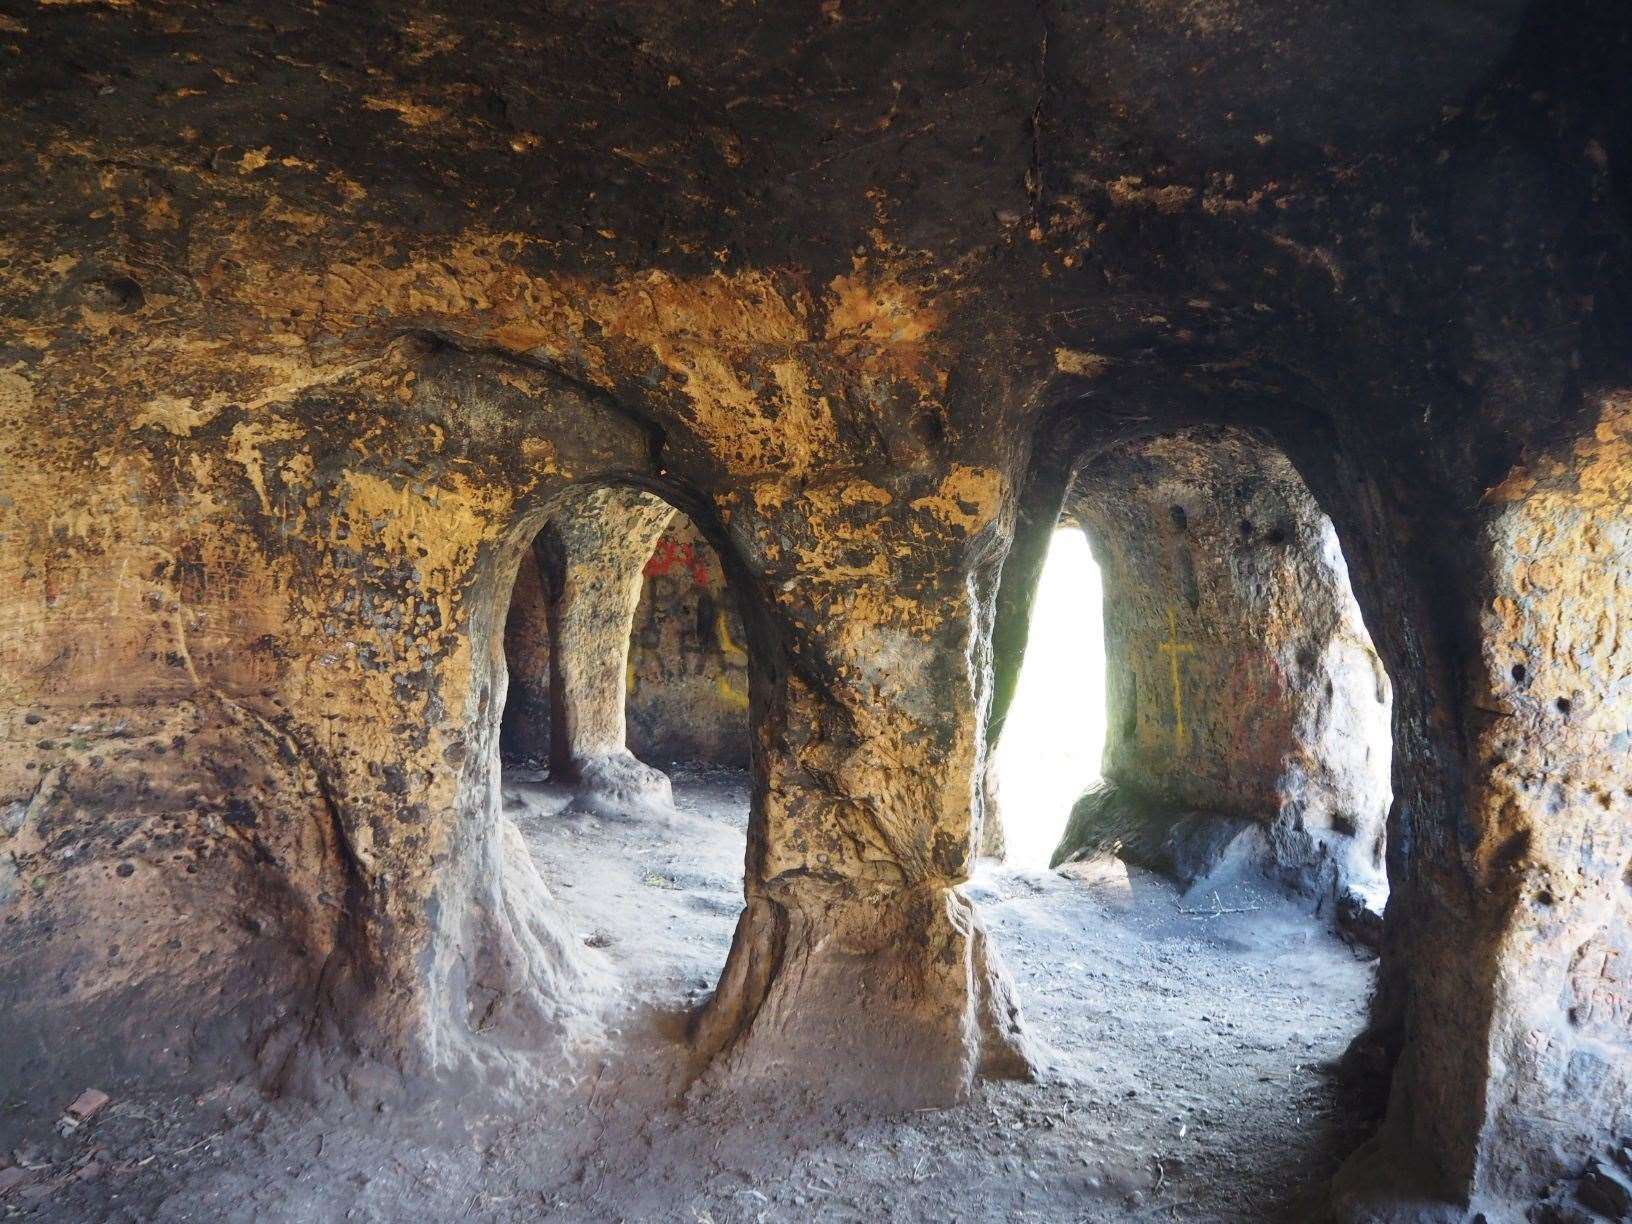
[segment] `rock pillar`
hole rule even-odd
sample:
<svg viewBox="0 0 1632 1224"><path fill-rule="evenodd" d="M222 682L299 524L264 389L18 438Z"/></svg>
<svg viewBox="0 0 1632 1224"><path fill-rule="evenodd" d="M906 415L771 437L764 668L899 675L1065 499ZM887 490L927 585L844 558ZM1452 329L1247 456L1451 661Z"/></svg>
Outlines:
<svg viewBox="0 0 1632 1224"><path fill-rule="evenodd" d="M575 498L554 513L534 544L547 610L550 670L550 764L553 775L579 784L588 802L623 807L671 802L669 778L636 759L626 746L625 706L630 635L647 561L674 512L670 506L654 496L627 488L604 488Z"/></svg>
<svg viewBox="0 0 1632 1224"><path fill-rule="evenodd" d="M1394 1201L1410 1167L1426 1193L1483 1211L1491 1219L1523 1218L1535 1200L1549 1193L1569 1199L1572 1181L1632 1132L1632 663L1632 395L1601 396L1594 418L1575 440L1514 470L1487 494L1461 547L1471 559L1461 632L1447 637L1461 646L1459 710L1433 733L1463 744L1462 786L1445 801L1447 834L1412 842L1395 893L1405 912L1390 911L1390 947L1403 974L1402 1045L1385 1129L1340 1176L1335 1197L1346 1219L1417 1219L1415 1205Z"/></svg>
<svg viewBox="0 0 1632 1224"><path fill-rule="evenodd" d="M963 1097L977 1072L1022 1074L1028 1066L1017 1003L972 905L958 890L973 862L985 751L983 721L990 672L988 646L1003 483L995 471L956 466L948 476L840 477L818 486L761 485L721 508L748 564L761 579L745 616L754 652L754 811L750 827L745 910L716 996L696 1021L698 1044L719 1055L713 1073L729 1082L812 1088L825 1095L896 1107L945 1104Z"/></svg>

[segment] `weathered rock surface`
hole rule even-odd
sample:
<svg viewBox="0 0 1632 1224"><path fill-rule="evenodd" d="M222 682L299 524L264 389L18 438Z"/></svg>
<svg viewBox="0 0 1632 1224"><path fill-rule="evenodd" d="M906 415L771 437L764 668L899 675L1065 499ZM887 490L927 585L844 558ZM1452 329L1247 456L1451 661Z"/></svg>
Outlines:
<svg viewBox="0 0 1632 1224"><path fill-rule="evenodd" d="M627 737L631 751L643 759L747 767L749 755L747 653L744 630L716 552L686 516L677 514L646 564L630 645Z"/></svg>
<svg viewBox="0 0 1632 1224"><path fill-rule="evenodd" d="M5 1084L19 1098L70 1068L216 1078L266 1055L269 1082L449 1081L511 1091L569 1056L594 1006L593 962L561 941L542 888L512 868L495 785L505 611L518 559L555 511L596 488L641 489L683 508L716 547L743 608L756 774L744 924L702 1035L742 1081L788 1073L824 1085L825 1068L780 1057L899 1025L918 1040L846 1046L845 1087L930 1102L956 1095L992 1050L1020 1051L1002 977L958 891L981 830L984 767L1037 546L1084 455L1201 424L1257 430L1293 463L1336 528L1374 644L1396 684L1389 906L1371 1040L1395 1062L1388 1123L1339 1189L1348 1214L1476 1209L1508 1219L1628 1126L1625 445L1632 273L1632 12L1590 0L1425 0L1386 15L1357 0L1249 5L1145 0L1073 6L640 4L133 2L11 6L0 21L0 191L0 811L6 811L0 988L30 1061ZM110 1043L80 1019L142 1014Z"/></svg>
<svg viewBox="0 0 1632 1224"><path fill-rule="evenodd" d="M1078 803L1054 861L1096 852L1118 852L1193 883L1234 857L1310 892L1332 897L1383 892L1384 824L1390 801L1390 684L1364 626L1333 527L1284 456L1241 433L1201 430L1130 444L1096 456L1078 473L1067 496L1064 513L1087 529L1103 574L1109 711L1103 772L1107 784Z"/></svg>
<svg viewBox="0 0 1632 1224"><path fill-rule="evenodd" d="M1475 858L1496 937L1487 953L1497 966L1490 1002L1490 1077L1483 1120L1488 1146L1477 1168L1482 1184L1495 1193L1530 1192L1539 1153L1567 1168L1594 1155L1609 1135L1632 1133L1632 637L1632 581L1625 561L1632 555L1632 392L1596 396L1597 420L1592 435L1515 470L1488 496L1477 546L1490 568L1478 628L1480 668L1470 673L1467 733L1484 768L1471 779L1469 805L1484 818Z"/></svg>
<svg viewBox="0 0 1632 1224"><path fill-rule="evenodd" d="M497 708L504 695L500 631L515 560L568 476L641 463L640 431L541 374L520 374L407 338L369 359L300 372L273 407L222 406L219 426L130 424L115 447L89 428L49 449L66 412L101 413L91 400L74 409L15 373L4 376L8 672L7 746L0 773L7 808L5 920L0 966L19 1055L7 1088L45 1109L67 1068L111 1086L136 1073L196 1082L255 1065L269 1084L342 1089L347 1066L483 1080L502 1092L526 1089L498 1049L570 1045L587 1031L595 996L579 951L561 937L536 876L505 863L506 824L495 817ZM547 444L553 474L521 474L516 464ZM372 436L386 457L368 460L351 443ZM449 458L446 439L484 421ZM403 455L417 460L413 478L395 474Z"/></svg>

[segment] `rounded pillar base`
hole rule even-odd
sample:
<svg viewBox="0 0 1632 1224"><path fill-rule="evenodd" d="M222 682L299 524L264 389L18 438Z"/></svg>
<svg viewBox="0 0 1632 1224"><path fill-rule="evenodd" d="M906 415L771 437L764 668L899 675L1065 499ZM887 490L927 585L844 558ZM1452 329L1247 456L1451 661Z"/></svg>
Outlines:
<svg viewBox="0 0 1632 1224"><path fill-rule="evenodd" d="M948 885L928 884L865 897L823 895L819 888L752 898L741 920L716 996L694 1017L692 1035L701 1053L716 1055L706 1079L721 1086L803 1091L832 1103L856 1103L891 1110L952 1105L966 1098L977 1075L1030 1079L1035 1062L1011 985L970 901Z"/></svg>
<svg viewBox="0 0 1632 1224"><path fill-rule="evenodd" d="M643 763L626 750L620 749L610 753L576 759L565 773L578 792L573 804L574 808L602 815L625 816L645 813L663 815L673 812L672 782L665 773Z"/></svg>

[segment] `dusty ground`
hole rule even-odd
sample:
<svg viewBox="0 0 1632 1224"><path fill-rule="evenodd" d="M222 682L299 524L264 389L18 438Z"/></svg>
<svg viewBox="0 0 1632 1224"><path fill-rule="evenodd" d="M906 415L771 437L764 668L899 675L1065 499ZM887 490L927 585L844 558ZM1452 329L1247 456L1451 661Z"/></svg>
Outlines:
<svg viewBox="0 0 1632 1224"><path fill-rule="evenodd" d="M0 1203L0 1216L50 1220L305 1221L496 1220L751 1222L822 1220L963 1221L1310 1221L1320 1214L1311 1194L1364 1129L1319 1065L1340 1053L1359 1025L1371 968L1292 905L1244 887L1182 900L1164 880L1103 865L1070 876L987 868L970 887L1021 990L1032 1031L1048 1045L1049 1065L1036 1084L986 1084L962 1107L880 1119L784 1100L769 1109L684 1088L683 1056L674 1038L686 1009L706 994L724 958L739 905L747 788L739 773L677 774L677 815L670 825L562 815L565 798L545 784L509 777L505 795L551 888L620 981L607 1048L526 1116L484 1117L466 1101L413 1110L326 1110L271 1106L241 1087L197 1098L123 1098L70 1139L47 1132L0 1161L39 1166Z"/></svg>

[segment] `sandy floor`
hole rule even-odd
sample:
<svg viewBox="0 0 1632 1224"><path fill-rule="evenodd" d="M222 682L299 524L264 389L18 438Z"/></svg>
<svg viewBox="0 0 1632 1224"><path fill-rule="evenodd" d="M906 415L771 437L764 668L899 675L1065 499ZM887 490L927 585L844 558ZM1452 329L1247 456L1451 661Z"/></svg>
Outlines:
<svg viewBox="0 0 1632 1224"><path fill-rule="evenodd" d="M678 1029L687 1008L706 995L723 961L739 906L747 789L740 773L684 773L676 777L677 816L668 824L562 815L565 798L546 784L509 777L504 795L548 883L588 946L599 949L620 982L607 1048L567 1087L521 1117L482 1117L472 1102L446 1102L410 1113L326 1114L268 1105L243 1087L204 1096L123 1099L69 1140L48 1133L20 1151L35 1180L0 1201L0 1216L62 1220L357 1221L444 1220L679 1221L689 1224L820 1220L963 1221L1307 1221L1319 1218L1316 1190L1364 1128L1318 1065L1338 1055L1358 1028L1372 969L1292 904L1247 888L1182 900L1164 880L1106 865L1060 875L985 867L970 888L1020 989L1030 1027L1047 1045L1050 1063L1035 1084L983 1084L965 1106L881 1119L785 1101L772 1110L686 1091Z"/></svg>

